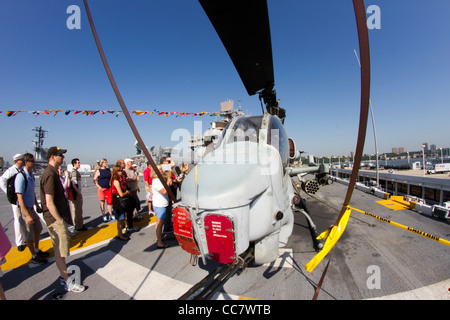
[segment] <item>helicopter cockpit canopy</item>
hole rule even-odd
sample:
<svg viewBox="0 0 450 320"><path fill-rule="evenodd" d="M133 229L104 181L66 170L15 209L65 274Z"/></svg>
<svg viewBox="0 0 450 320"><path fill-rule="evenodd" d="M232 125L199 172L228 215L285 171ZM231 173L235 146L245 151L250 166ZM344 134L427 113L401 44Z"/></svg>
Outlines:
<svg viewBox="0 0 450 320"><path fill-rule="evenodd" d="M231 121L224 130L214 146L207 150L200 162L207 163L218 163L229 164L246 163L261 164L261 160L265 165L278 163L281 170L285 173L285 168L289 166L290 156L290 142L284 127L279 118L266 112L263 116L244 116L238 117Z"/></svg>
<svg viewBox="0 0 450 320"><path fill-rule="evenodd" d="M253 142L255 143L264 142L276 148L280 153L283 165L287 166L289 155L289 143L287 134L281 121L275 116L266 113L264 116L245 116L236 118L236 119L228 124L217 141L214 148L215 149L222 147L222 144L230 144L238 142ZM260 135L260 131L267 131L267 134ZM261 138L264 141L260 141Z"/></svg>
<svg viewBox="0 0 450 320"><path fill-rule="evenodd" d="M223 143L228 144L241 141L247 141L258 142L259 138L259 133L261 126L263 116L245 117L239 117L234 120L228 124L217 141L215 147L215 149L219 148ZM224 143L224 138L226 140Z"/></svg>
<svg viewBox="0 0 450 320"><path fill-rule="evenodd" d="M288 165L289 157L289 149L290 151L289 143L289 139L285 129L279 118L276 116L270 116L270 120L268 125L267 140L267 144L269 144L276 148L279 151L283 167L286 167Z"/></svg>
<svg viewBox="0 0 450 320"><path fill-rule="evenodd" d="M227 140L227 143L232 143L240 141L247 141L258 142L258 134L261 127L262 118L260 115L255 117L244 117L237 119L231 129L232 130Z"/></svg>

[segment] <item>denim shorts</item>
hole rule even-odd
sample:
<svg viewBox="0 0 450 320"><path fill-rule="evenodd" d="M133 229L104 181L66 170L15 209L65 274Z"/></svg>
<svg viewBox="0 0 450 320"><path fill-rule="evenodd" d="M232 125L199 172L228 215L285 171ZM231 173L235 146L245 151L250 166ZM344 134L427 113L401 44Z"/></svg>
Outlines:
<svg viewBox="0 0 450 320"><path fill-rule="evenodd" d="M166 216L166 211L167 207L156 207L154 206L153 208L157 218L160 219L164 219Z"/></svg>
<svg viewBox="0 0 450 320"><path fill-rule="evenodd" d="M125 212L121 211L123 212L118 212L114 210L113 213L114 217L117 221L124 220L125 218Z"/></svg>

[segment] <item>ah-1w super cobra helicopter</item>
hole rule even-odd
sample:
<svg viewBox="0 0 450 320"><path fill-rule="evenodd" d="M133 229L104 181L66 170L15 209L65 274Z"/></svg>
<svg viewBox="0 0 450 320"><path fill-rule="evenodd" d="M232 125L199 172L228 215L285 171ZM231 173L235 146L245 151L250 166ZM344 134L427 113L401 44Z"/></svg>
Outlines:
<svg viewBox="0 0 450 320"><path fill-rule="evenodd" d="M279 246L285 245L292 231L293 221L293 210L298 207L305 215L315 241L315 227L303 207L303 201L295 191L290 177L301 173L318 171L318 181L323 181L327 171L319 167L305 168L293 168L288 165L298 156L293 140L288 138L284 128L285 110L279 106L274 89L273 66L268 12L266 0L199 0L226 48L249 94L259 93L260 100L265 102L267 112L261 117L239 117L231 122L214 148L185 180L182 187L182 201L174 206L174 229L176 237L183 249L195 256L201 256L204 263L207 256L218 262L220 275L197 298L211 297L223 283L253 259L258 263L273 261L277 256ZM353 0L361 55L361 103L360 122L355 157L355 164L361 161L365 138L370 92L370 53L364 4L363 0ZM116 85L96 32L87 2L83 0L93 35L109 79L126 118L139 144L145 145L134 124ZM340 220L345 216L348 220L348 207L356 181L358 170L356 165L352 172L347 193L339 217L330 232L336 234L336 229L341 228ZM176 199L157 168L147 148L143 148L144 153L173 201ZM212 272L179 299L186 299L216 275ZM326 242L322 252L328 253L345 228L346 220L344 225L331 242ZM323 280L324 273L316 291L316 296ZM319 244L315 242L315 248L320 249ZM229 17L235 19L231 24Z"/></svg>
<svg viewBox="0 0 450 320"><path fill-rule="evenodd" d="M181 192L182 201L174 206L173 214L174 232L178 241L184 250L196 256L201 256L204 262L207 257L217 262L225 264L235 262L241 254L252 248L255 262L259 264L274 261L278 256L279 247L285 246L292 232L294 220L293 211L304 212L313 236L316 228L307 214L301 207L303 202L291 180L291 176L307 172L320 172L322 176L328 172L322 167L290 167L291 163L299 158L300 152L296 151L294 141L289 138L283 126L286 112L279 105L274 88L274 76L268 10L266 0L199 0L222 41L250 96L259 93L260 100L265 102L266 110L262 116L241 116L232 120L222 134L219 140L183 182ZM321 245L313 238L316 249Z"/></svg>

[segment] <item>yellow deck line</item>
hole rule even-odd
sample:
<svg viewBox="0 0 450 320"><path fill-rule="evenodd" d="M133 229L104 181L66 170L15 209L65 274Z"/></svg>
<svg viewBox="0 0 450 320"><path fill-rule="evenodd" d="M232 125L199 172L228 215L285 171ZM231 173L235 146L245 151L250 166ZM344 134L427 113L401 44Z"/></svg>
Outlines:
<svg viewBox="0 0 450 320"><path fill-rule="evenodd" d="M70 251L72 252L84 248L86 248L97 243L114 238L117 234L117 222L107 224L85 231L79 232L74 236L70 238ZM1 269L4 271L16 268L29 263L31 258L31 254L27 247L22 253L18 251L17 247L13 247L6 256L6 263L1 265ZM54 251L52 245L51 239L40 240L39 246L40 250L49 253L49 258L54 257ZM156 222L156 216L151 217L147 214L143 215L144 220L142 220L133 224L141 228Z"/></svg>

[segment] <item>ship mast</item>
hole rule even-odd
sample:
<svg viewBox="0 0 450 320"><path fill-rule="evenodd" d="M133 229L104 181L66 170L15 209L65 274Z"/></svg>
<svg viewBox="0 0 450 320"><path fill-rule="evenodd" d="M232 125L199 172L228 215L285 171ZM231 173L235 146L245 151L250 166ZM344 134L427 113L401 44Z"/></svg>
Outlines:
<svg viewBox="0 0 450 320"><path fill-rule="evenodd" d="M45 134L45 133L49 131L41 129L43 128L41 127L43 126L32 128L32 130L37 132L35 136L36 138L37 136L38 140L34 140L32 141L34 145L34 152L35 152L34 156L36 160L43 160L42 157L42 147L44 142Z"/></svg>

